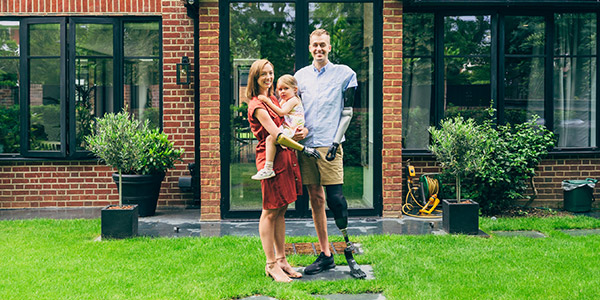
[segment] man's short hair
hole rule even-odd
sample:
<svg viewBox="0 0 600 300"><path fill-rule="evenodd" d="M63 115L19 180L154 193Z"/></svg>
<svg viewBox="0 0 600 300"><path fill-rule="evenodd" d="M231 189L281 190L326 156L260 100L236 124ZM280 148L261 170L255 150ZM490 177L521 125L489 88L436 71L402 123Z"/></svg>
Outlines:
<svg viewBox="0 0 600 300"><path fill-rule="evenodd" d="M319 28L320 29L316 29L310 34L309 39L313 37L314 36L319 36L323 35L330 36L327 30Z"/></svg>

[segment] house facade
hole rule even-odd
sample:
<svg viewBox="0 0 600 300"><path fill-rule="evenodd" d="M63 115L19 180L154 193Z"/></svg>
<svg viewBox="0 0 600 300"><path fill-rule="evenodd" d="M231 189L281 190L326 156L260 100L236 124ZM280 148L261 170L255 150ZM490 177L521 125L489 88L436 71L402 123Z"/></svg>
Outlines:
<svg viewBox="0 0 600 300"><path fill-rule="evenodd" d="M541 164L534 180L539 194L535 205L561 208L563 196L560 184L563 179L600 178L600 152L598 148L598 69L600 5L593 1L471 1L395 0L335 1L133 0L111 1L0 0L0 208L104 206L118 202L116 187L111 178L112 171L86 152L84 138L94 118L126 107L134 116L164 131L185 153L182 162L168 172L162 185L159 207L200 207L201 220L258 217L261 204L259 182L253 181L255 140L247 127L245 89L249 65L259 57L273 61L277 77L309 64L308 35L314 28L325 28L332 34L332 62L346 64L356 71L359 84L354 116L345 144L345 191L351 215L400 217L404 191L403 167L409 158L419 174L440 171L428 150L428 127L458 113L480 120L486 107L496 107L495 122L521 123L535 116L557 135L557 146ZM310 217L309 201L304 195L290 209L290 216ZM191 176L187 165L194 163L191 192L180 187L179 178ZM199 68L188 83L185 70Z"/></svg>

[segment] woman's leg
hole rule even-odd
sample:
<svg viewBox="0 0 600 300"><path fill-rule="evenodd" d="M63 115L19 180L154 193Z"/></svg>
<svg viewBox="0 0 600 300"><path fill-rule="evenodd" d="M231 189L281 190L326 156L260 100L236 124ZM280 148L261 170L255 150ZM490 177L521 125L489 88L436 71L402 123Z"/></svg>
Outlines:
<svg viewBox="0 0 600 300"><path fill-rule="evenodd" d="M285 250L285 213L287 209L287 205L280 209L275 222L275 237L274 245L277 262L280 268L291 278L298 278L303 277L301 273L295 271L289 264L286 259Z"/></svg>
<svg viewBox="0 0 600 300"><path fill-rule="evenodd" d="M264 253L265 253L267 264L264 271L276 281L281 282L289 282L290 279L279 266L276 262L276 257L274 249L275 240L275 230L278 219L280 209L267 210L263 208L259 223L259 233Z"/></svg>

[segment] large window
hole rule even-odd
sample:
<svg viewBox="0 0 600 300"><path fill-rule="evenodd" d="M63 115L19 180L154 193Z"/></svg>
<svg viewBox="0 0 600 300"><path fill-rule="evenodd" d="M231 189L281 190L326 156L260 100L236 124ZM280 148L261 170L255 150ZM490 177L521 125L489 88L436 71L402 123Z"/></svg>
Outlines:
<svg viewBox="0 0 600 300"><path fill-rule="evenodd" d="M484 110L491 106L497 109L494 121L500 123L521 123L536 117L557 135L558 143L556 149L575 151L597 148L598 130L596 124L598 98L597 73L597 39L598 33L596 13L569 13L522 11L515 8L472 14L463 9L460 16L447 11L408 12L404 14L404 30L405 34L403 48L404 57L403 80L403 149L423 154L429 142L426 126L437 124L442 118L459 114L473 118L479 122L490 116Z"/></svg>
<svg viewBox="0 0 600 300"><path fill-rule="evenodd" d="M72 18L25 18L18 20L0 20L0 145L0 157L38 157L75 158L88 156L85 146L84 136L89 135L93 119L107 112L115 112L126 106L137 118L150 120L153 126L160 127L160 110L162 96L160 90L160 21L149 19Z"/></svg>
<svg viewBox="0 0 600 300"><path fill-rule="evenodd" d="M19 93L19 30L20 26L18 21L0 21L0 154L19 152L20 138Z"/></svg>
<svg viewBox="0 0 600 300"><path fill-rule="evenodd" d="M223 181L230 183L223 186L224 203L224 217L232 216L239 217L255 214L262 208L260 182L249 178L256 172L255 159L256 140L250 131L247 119L247 99L245 95L249 67L257 58L269 59L274 65L276 79L283 74L293 74L300 68L310 64L312 60L308 51L308 40L310 32L317 28L327 29L331 35L332 52L328 55L332 63L349 65L357 74L358 88L354 108L354 115L343 144L344 156L344 192L351 210L373 215L377 204L375 200L377 187L374 183L374 163L375 157L374 116L377 81L375 77L376 61L382 57L374 51L374 4L369 1L364 2L328 1L311 2L291 0L287 2L245 2L231 1L227 6L229 27L221 32L229 32L228 45L223 46L230 56L222 64L228 65L229 81L222 82L221 98L223 111L229 109L231 115L226 120L222 119L221 128L230 134L223 147L228 150L229 160L223 158L224 166ZM303 217L311 216L307 196L291 205L290 212L296 216Z"/></svg>

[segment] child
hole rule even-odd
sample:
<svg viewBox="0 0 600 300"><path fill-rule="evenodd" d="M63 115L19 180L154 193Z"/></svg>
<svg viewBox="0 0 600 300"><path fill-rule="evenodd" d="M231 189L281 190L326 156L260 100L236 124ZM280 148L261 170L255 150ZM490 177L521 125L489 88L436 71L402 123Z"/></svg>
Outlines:
<svg viewBox="0 0 600 300"><path fill-rule="evenodd" d="M267 97L262 95L258 96L259 100L266 104L281 117L284 117L284 122L280 127L281 133L289 137L293 137L298 129L302 129L305 123L304 116L304 108L297 94L298 89L296 79L291 75L286 74L280 77L277 82L277 91L280 98L280 107L276 105ZM274 137L270 135L266 140L266 160L264 168L260 170L250 178L257 180L261 180L270 178L276 175L273 169L273 163L276 153L276 142Z"/></svg>

